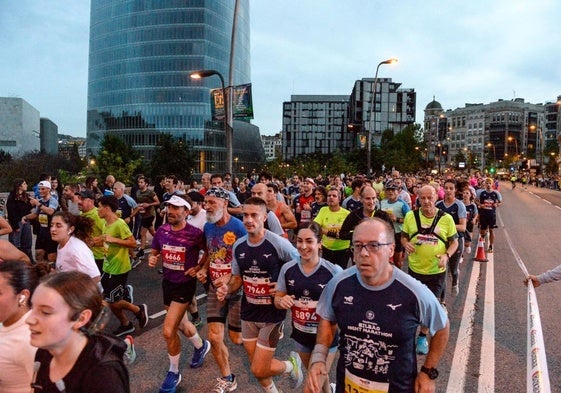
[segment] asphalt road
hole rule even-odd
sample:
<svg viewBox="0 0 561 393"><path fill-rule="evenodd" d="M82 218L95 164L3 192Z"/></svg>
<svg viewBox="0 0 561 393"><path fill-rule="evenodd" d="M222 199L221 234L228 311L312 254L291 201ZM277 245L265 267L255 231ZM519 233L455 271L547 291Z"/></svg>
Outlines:
<svg viewBox="0 0 561 393"><path fill-rule="evenodd" d="M437 381L437 392L500 392L509 393L526 391L526 339L527 291L522 282L524 276L516 263L516 254L532 273L539 273L558 265L560 247L557 240L561 234L561 199L561 192L533 187L510 189L510 183L504 181L500 187L505 201L499 209L499 227L495 231L495 250L486 264L466 259L460 266L460 294L456 297L447 294L447 303L451 325L451 336L446 352L439 367L441 374ZM129 280L134 286L135 302L147 302L151 319L145 330L134 332L138 360L130 368L132 393L157 392L168 368L168 360L164 341L161 335L162 315L161 276L145 263L130 273ZM551 283L537 289L552 391L561 391L561 339L557 334L561 319L558 307L561 297L561 285ZM218 370L210 352L202 368L194 370L188 366L192 353L192 345L184 341L181 363L183 379L176 392L211 391L218 376ZM259 386L249 371L249 367L243 347L229 344L232 369L238 378L238 392L261 392ZM288 328L276 354L282 359L286 358L291 348ZM294 391L288 387L288 379L276 378L277 386L286 393ZM205 297L200 287L200 313L205 316ZM206 337L206 325L200 329L201 336ZM424 362L421 355L418 363Z"/></svg>

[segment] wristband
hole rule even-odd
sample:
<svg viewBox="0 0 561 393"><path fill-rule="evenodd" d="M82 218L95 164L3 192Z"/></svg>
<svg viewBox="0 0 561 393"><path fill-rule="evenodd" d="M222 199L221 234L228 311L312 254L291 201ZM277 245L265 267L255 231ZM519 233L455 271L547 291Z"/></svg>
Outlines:
<svg viewBox="0 0 561 393"><path fill-rule="evenodd" d="M328 357L329 349L328 347L322 344L316 344L311 354L309 363L311 365L318 362L326 363L327 357Z"/></svg>

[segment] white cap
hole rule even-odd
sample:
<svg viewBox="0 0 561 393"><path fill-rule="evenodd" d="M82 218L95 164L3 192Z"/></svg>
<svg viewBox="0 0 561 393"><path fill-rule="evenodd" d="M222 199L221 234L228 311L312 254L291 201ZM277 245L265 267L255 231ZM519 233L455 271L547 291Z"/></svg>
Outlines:
<svg viewBox="0 0 561 393"><path fill-rule="evenodd" d="M173 195L169 200L164 203L167 205L171 204L171 205L179 207L179 206L183 206L187 208L189 210L191 209L191 205L184 199L176 195Z"/></svg>
<svg viewBox="0 0 561 393"><path fill-rule="evenodd" d="M41 181L38 183L38 187L43 187L51 189L51 183L48 181Z"/></svg>

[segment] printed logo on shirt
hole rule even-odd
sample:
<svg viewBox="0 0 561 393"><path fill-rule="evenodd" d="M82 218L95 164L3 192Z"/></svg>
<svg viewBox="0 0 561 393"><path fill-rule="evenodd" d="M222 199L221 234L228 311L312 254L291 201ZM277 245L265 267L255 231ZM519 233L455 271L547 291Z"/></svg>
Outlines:
<svg viewBox="0 0 561 393"><path fill-rule="evenodd" d="M402 304L395 304L397 305L391 304L387 304L388 307L395 311L398 307L402 306Z"/></svg>
<svg viewBox="0 0 561 393"><path fill-rule="evenodd" d="M354 297L352 296L344 296L344 304L348 304L352 305L353 303L353 301Z"/></svg>

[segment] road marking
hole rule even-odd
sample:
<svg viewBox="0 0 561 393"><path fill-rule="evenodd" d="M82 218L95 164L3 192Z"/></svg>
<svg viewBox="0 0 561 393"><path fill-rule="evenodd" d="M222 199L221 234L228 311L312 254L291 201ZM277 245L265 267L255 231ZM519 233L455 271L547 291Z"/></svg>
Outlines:
<svg viewBox="0 0 561 393"><path fill-rule="evenodd" d="M448 379L447 392L461 392L465 391L465 384L474 326L474 319L477 297L477 288L481 267L481 263L474 261L468 288L460 327L452 361L450 374Z"/></svg>
<svg viewBox="0 0 561 393"><path fill-rule="evenodd" d="M487 254L488 262L487 261L485 288L484 309L482 329L481 354L480 361L480 374L478 388L478 393L486 392L491 393L495 392L494 384L495 370L495 325L494 272L494 254Z"/></svg>

